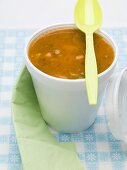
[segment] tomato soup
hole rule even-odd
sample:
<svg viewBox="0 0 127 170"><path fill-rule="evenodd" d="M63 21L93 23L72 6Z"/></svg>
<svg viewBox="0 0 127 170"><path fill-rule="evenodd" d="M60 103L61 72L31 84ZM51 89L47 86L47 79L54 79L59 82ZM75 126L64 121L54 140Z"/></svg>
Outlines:
<svg viewBox="0 0 127 170"><path fill-rule="evenodd" d="M31 44L28 51L29 58L33 65L41 71L49 75L60 78L69 79L80 79L85 78L85 55L86 49L85 34L79 30L75 28L64 28L62 29L57 29L43 33L36 38ZM98 74L106 70L112 63L114 59L114 55L115 55L112 45L107 41L107 39L100 35L96 33L94 35L94 44L97 63L98 70Z"/></svg>

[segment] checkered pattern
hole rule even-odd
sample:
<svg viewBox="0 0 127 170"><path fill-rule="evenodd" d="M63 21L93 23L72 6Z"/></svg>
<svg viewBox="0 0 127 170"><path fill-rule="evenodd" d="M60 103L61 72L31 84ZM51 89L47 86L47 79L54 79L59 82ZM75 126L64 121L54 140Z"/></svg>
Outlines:
<svg viewBox="0 0 127 170"><path fill-rule="evenodd" d="M23 54L26 39L32 34L34 30L0 30L0 170L21 170L21 161L19 152L14 131L12 124L11 117L11 113L10 102L11 98L12 88L15 82L15 80L21 67L24 62L24 52ZM115 139L108 128L103 107L103 105L99 111L98 115L94 124L90 128L85 131L81 133L69 134L61 134L55 133L57 140L61 142L66 142L71 141L75 142L77 147L78 155L81 160L86 166L88 170L127 170L127 145ZM118 46L118 54L119 58L118 65L118 70L127 67L127 28L120 28L118 29L105 29L105 31L112 35L116 42Z"/></svg>

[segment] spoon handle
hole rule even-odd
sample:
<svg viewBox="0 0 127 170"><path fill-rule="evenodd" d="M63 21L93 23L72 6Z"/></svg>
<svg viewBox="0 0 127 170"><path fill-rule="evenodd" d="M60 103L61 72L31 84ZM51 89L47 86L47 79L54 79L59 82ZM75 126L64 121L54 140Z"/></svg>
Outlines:
<svg viewBox="0 0 127 170"><path fill-rule="evenodd" d="M88 33L90 34L86 34L86 50L85 67L86 83L87 92L88 96L89 104L91 105L95 105L97 104L98 88L98 77L97 66L95 53L94 49L93 34L94 33Z"/></svg>

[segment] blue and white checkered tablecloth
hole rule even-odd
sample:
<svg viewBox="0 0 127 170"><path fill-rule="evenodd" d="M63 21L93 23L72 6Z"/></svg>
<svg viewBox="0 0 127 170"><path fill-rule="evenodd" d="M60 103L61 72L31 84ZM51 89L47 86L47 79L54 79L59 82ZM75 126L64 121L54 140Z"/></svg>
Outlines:
<svg viewBox="0 0 127 170"><path fill-rule="evenodd" d="M23 63L24 63L24 48L26 39L32 34L34 30L0 30L0 170L21 170L21 161L14 130L12 125L11 116L10 100L13 86ZM115 139L108 128L103 107L103 105L99 111L98 115L94 124L87 130L81 133L69 134L59 134L55 133L56 138L60 141L64 142L68 141L72 141L76 143L78 153L79 157L83 162L86 166L88 170L127 170L127 145ZM127 67L127 28L113 28L111 29L105 29L106 33L107 32L113 37L117 44L118 48L118 54L119 58L118 65L118 70Z"/></svg>

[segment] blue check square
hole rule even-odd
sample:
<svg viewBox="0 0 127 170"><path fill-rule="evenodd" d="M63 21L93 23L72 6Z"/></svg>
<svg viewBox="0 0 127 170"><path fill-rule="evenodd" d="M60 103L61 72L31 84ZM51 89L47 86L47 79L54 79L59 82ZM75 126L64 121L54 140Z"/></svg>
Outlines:
<svg viewBox="0 0 127 170"><path fill-rule="evenodd" d="M19 154L9 154L9 158L8 163L11 164L17 164L21 163L21 158Z"/></svg>
<svg viewBox="0 0 127 170"><path fill-rule="evenodd" d="M86 152L85 154L85 158L86 162L97 162L98 160L98 153L96 152Z"/></svg>
<svg viewBox="0 0 127 170"><path fill-rule="evenodd" d="M110 141L109 146L111 150L112 151L121 151L121 143L117 141L115 142L111 142Z"/></svg>
<svg viewBox="0 0 127 170"><path fill-rule="evenodd" d="M113 152L109 153L111 154L111 159L113 162L124 161L124 158L122 153L120 152Z"/></svg>
<svg viewBox="0 0 127 170"><path fill-rule="evenodd" d="M16 136L13 134L14 135L10 135L9 138L9 143L12 144L17 144Z"/></svg>
<svg viewBox="0 0 127 170"><path fill-rule="evenodd" d="M89 132L83 134L84 143L85 142L96 142L96 138L95 133L87 133Z"/></svg>
<svg viewBox="0 0 127 170"><path fill-rule="evenodd" d="M71 142L71 134L65 133L61 134L63 133L59 134L59 141L62 142Z"/></svg>

